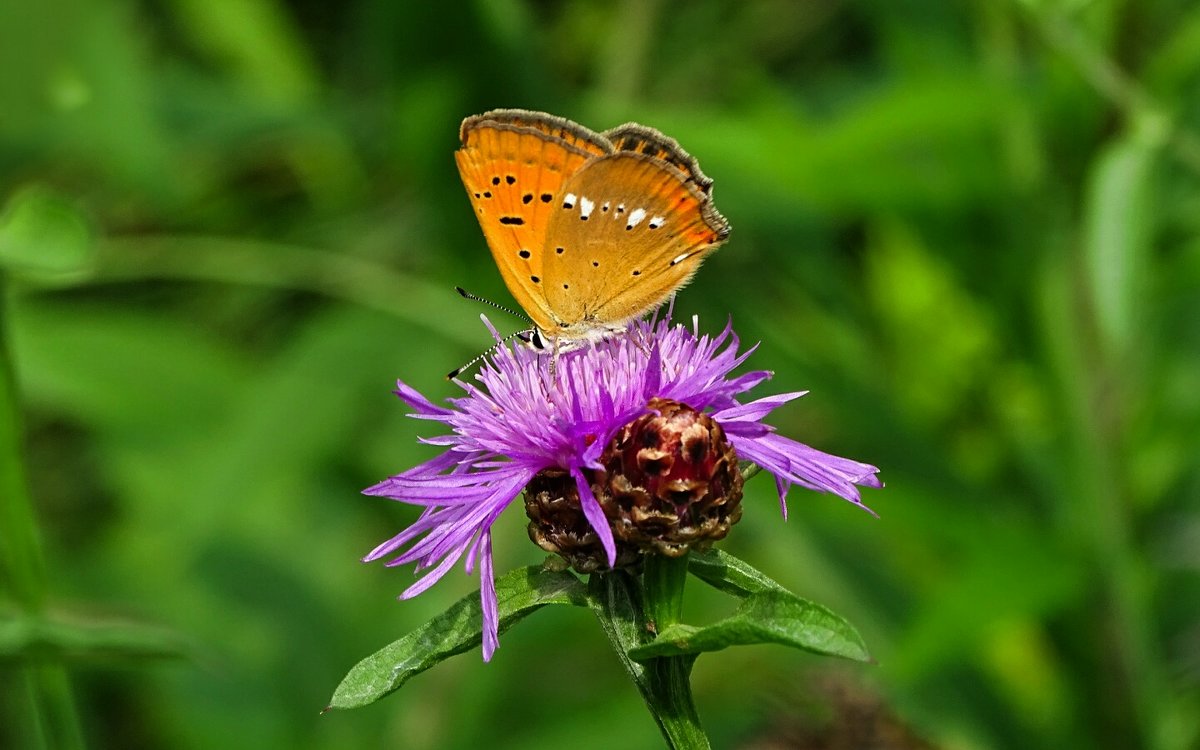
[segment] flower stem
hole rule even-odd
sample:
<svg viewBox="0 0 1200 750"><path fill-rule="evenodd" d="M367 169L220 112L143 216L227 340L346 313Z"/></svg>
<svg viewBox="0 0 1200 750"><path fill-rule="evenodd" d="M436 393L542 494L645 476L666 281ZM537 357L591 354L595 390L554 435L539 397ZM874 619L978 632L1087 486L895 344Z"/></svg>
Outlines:
<svg viewBox="0 0 1200 750"><path fill-rule="evenodd" d="M681 622L683 593L688 571L688 554L675 558L658 555L648 555L645 560L643 574L643 581L645 589L646 610L656 631Z"/></svg>
<svg viewBox="0 0 1200 750"><path fill-rule="evenodd" d="M687 566L687 557L675 559L651 555L646 558L644 578L623 570L591 575L589 586L594 610L627 672L641 693L669 748L673 750L708 749L710 745L702 727L692 699L690 673L696 656L656 658L641 663L628 658L629 649L652 641L657 627L678 621Z"/></svg>

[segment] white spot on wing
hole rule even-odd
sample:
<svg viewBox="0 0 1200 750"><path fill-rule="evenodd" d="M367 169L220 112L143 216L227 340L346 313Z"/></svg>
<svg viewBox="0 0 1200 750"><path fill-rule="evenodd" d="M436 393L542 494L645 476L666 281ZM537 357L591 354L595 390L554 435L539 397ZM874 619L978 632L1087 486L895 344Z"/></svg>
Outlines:
<svg viewBox="0 0 1200 750"><path fill-rule="evenodd" d="M672 260L670 263L671 266L675 265L689 257L692 253L682 253Z"/></svg>
<svg viewBox="0 0 1200 750"><path fill-rule="evenodd" d="M580 197L581 217L586 219L592 212L595 206L594 202L583 196Z"/></svg>
<svg viewBox="0 0 1200 750"><path fill-rule="evenodd" d="M564 207L569 208L573 208L577 200L577 196L573 193L567 193L564 197Z"/></svg>
<svg viewBox="0 0 1200 750"><path fill-rule="evenodd" d="M652 229L656 229L662 226L665 220L665 218L661 216L656 216L651 218L649 222L648 227Z"/></svg>
<svg viewBox="0 0 1200 750"><path fill-rule="evenodd" d="M638 225L646 216L646 211L641 208L637 208L630 213L627 225L627 229Z"/></svg>

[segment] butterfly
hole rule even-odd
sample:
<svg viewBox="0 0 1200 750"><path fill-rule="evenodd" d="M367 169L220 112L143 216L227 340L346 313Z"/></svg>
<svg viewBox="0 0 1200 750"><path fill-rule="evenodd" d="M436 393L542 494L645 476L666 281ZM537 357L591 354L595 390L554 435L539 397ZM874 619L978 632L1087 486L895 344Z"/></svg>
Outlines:
<svg viewBox="0 0 1200 750"><path fill-rule="evenodd" d="M501 109L466 118L460 126L461 148L455 153L457 166L494 259L506 286L535 326L523 338L533 349L565 352L625 330L628 323L658 307L691 279L703 260L729 236L729 225L712 204L712 181L702 173L697 162L676 141L651 128L630 122L599 134L560 116L517 109Z"/></svg>

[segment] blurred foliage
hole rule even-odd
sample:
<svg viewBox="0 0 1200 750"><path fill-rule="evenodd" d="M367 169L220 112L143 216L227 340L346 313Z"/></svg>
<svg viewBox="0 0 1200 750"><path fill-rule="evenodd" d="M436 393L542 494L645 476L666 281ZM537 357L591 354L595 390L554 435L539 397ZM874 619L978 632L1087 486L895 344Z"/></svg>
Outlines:
<svg viewBox="0 0 1200 750"><path fill-rule="evenodd" d="M346 669L475 588L475 579L454 575L415 601L396 603L412 572L358 564L358 557L413 519L416 510L358 496L359 489L431 455L389 387L400 376L437 400L458 392L442 376L490 343L477 308L453 295L452 285L507 299L452 166L459 119L495 106L551 110L598 129L634 119L665 130L701 159L734 235L678 300L676 312L715 332L731 313L743 339L763 342L752 363L775 370L774 390L811 389L774 420L786 435L881 466L888 489L869 494L878 521L833 498L793 492L790 521L781 522L765 477L750 483L746 516L727 545L789 588L843 613L860 628L879 665L848 668L834 682L862 698L834 697L811 715L831 731L870 712L939 748L1182 748L1200 747L1200 6L1181 0L836 1L814 0L403 3L258 0L8 0L0 5L0 265L4 290L0 355L0 540L5 568L0 614L0 746L129 747L577 747L656 746L657 732L593 620L578 608L541 612L507 634L493 663L461 655L372 708L317 716ZM819 658L758 646L706 656L695 673L698 706L717 747L772 747L825 729L795 729L830 681ZM514 508L496 526L497 571L539 561ZM692 620L704 622L720 604L697 591Z"/></svg>

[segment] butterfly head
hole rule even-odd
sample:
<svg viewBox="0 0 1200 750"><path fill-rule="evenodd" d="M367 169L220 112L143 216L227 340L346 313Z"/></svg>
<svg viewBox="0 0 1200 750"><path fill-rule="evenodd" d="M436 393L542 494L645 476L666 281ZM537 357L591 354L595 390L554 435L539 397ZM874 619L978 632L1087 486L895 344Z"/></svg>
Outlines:
<svg viewBox="0 0 1200 750"><path fill-rule="evenodd" d="M535 326L516 335L528 349L538 352L553 352L561 354L583 348L591 344L624 332L627 328L627 324L613 325L580 324L562 325L556 335L552 335Z"/></svg>

